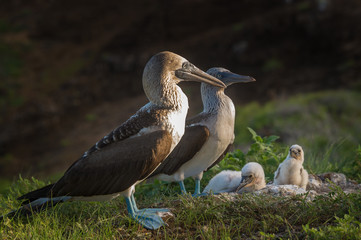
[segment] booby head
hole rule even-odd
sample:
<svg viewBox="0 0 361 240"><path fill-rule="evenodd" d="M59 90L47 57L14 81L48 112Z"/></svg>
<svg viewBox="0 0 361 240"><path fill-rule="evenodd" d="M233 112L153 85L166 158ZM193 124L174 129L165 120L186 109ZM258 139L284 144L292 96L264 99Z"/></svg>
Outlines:
<svg viewBox="0 0 361 240"><path fill-rule="evenodd" d="M234 83L245 83L252 82L256 81L253 77L240 75L233 73L227 69L220 67L215 67L208 69L207 72L210 75L222 81L226 86L227 87Z"/></svg>
<svg viewBox="0 0 361 240"><path fill-rule="evenodd" d="M250 162L245 165L242 169L242 178L240 184L237 189L236 192L250 192L264 188L266 185L265 180L265 176L264 171L262 167L259 163L254 162Z"/></svg>
<svg viewBox="0 0 361 240"><path fill-rule="evenodd" d="M180 90L175 85L181 81L194 81L201 82L224 88L225 84L220 80L206 73L195 66L186 59L172 52L164 51L155 55L147 62L143 74L143 88L150 102L157 104L166 105L169 101L176 104L176 99L171 95Z"/></svg>
<svg viewBox="0 0 361 240"><path fill-rule="evenodd" d="M289 150L288 158L291 157L297 160L302 162L303 164L304 158L304 153L302 147L296 144L294 145L292 145Z"/></svg>
<svg viewBox="0 0 361 240"><path fill-rule="evenodd" d="M224 105L229 106L234 109L233 103L231 99L224 95L224 91L227 87L234 83L244 83L257 81L253 77L240 75L233 73L228 70L224 68L218 67L214 67L207 70L207 73L222 81L226 87L215 87L211 85L201 83L201 95L204 108L204 112L216 112Z"/></svg>

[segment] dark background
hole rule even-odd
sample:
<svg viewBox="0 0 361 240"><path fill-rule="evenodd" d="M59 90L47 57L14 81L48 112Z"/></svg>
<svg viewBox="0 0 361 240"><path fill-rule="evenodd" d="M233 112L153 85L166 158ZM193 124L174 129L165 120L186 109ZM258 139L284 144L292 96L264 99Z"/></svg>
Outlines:
<svg viewBox="0 0 361 240"><path fill-rule="evenodd" d="M167 50L180 54L203 70L216 66L221 66L239 74L250 75L257 79L256 83L233 86L227 92L238 105L253 101L265 102L272 99L283 98L299 93L338 88L361 89L361 0L308 0L304 1L280 0L234 0L226 1L186 0L170 1L166 0L84 1L42 1L14 0L0 2L0 177L11 177L19 173L25 174L48 175L62 171L100 138L125 120L147 101L142 90L141 79L143 68L150 57L157 52ZM199 83L180 84L190 99L190 115L202 110L199 94Z"/></svg>

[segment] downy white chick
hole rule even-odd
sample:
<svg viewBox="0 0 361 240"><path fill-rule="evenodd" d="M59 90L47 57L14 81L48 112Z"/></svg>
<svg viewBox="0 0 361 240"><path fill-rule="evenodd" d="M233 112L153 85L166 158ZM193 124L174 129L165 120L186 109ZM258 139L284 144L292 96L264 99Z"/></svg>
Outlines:
<svg viewBox="0 0 361 240"><path fill-rule="evenodd" d="M304 152L301 146L297 145L292 145L289 150L288 156L286 158L279 166L275 173L274 180L274 185L289 185L287 184L297 185L305 190L308 183L308 172L303 168L304 156Z"/></svg>
<svg viewBox="0 0 361 240"><path fill-rule="evenodd" d="M236 188L236 192L240 193L247 192L251 192L262 189L266 186L265 177L264 171L262 166L258 163L254 162L248 162L242 169L242 178L240 183L237 189Z"/></svg>
<svg viewBox="0 0 361 240"><path fill-rule="evenodd" d="M242 171L224 170L219 173L213 177L205 188L203 192L204 193L208 193L212 192L215 193L230 192L234 192L239 185L240 182L242 177Z"/></svg>

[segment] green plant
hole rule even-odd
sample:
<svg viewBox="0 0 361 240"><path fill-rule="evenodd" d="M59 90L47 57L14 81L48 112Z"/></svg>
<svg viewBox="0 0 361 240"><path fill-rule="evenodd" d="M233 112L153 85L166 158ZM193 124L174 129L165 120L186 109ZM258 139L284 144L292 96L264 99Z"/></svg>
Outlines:
<svg viewBox="0 0 361 240"><path fill-rule="evenodd" d="M273 175L277 168L280 162L282 162L285 157L288 154L282 150L282 148L275 144L276 140L280 138L274 135L262 137L257 134L253 129L247 128L250 133L252 137L253 142L250 147L247 153L243 153L239 148L233 152L227 154L223 160L218 164L217 168L217 172L224 170L235 170L240 171L245 164L249 162L258 162L264 168L265 174L268 179L272 179Z"/></svg>
<svg viewBox="0 0 361 240"><path fill-rule="evenodd" d="M355 219L355 217L345 214L343 218L335 216L335 225L330 225L323 227L316 228L312 228L307 224L303 226L303 229L307 235L308 235L313 239L361 239L361 222Z"/></svg>
<svg viewBox="0 0 361 240"><path fill-rule="evenodd" d="M254 142L251 146L250 149L246 155L248 162L254 161L259 163L263 166L265 173L266 177L273 178L273 174L277 169L278 166L283 160L288 153L281 152L279 148L275 145L275 141L280 138L274 135L263 137L259 136L252 128L248 128L249 132L252 134L252 138Z"/></svg>
<svg viewBox="0 0 361 240"><path fill-rule="evenodd" d="M353 166L350 173L349 174L356 179L361 180L361 145L358 145L358 148L356 150L356 154Z"/></svg>

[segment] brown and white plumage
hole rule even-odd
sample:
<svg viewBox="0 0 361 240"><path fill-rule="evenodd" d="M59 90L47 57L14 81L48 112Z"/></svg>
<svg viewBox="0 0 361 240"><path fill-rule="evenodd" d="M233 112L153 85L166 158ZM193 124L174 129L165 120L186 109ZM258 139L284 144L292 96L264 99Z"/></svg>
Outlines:
<svg viewBox="0 0 361 240"><path fill-rule="evenodd" d="M234 130L235 108L231 99L224 93L225 87L216 87L205 84L201 84L201 93L203 105L203 112L187 120L185 133L182 139L175 149L154 173L150 176L165 181L176 181L180 183L182 191L185 192L183 180L188 177L194 177L196 180L196 187L195 194L200 194L200 181L204 172L219 162L230 148L234 139ZM206 72L219 79L227 86L239 82L251 82L255 81L253 77L237 75L224 68L211 68Z"/></svg>
<svg viewBox="0 0 361 240"><path fill-rule="evenodd" d="M304 159L304 152L301 146L297 145L292 145L289 150L288 156L286 158L279 166L274 175L274 185L296 185L302 188L306 189L308 181L308 172L304 169L303 165Z"/></svg>
<svg viewBox="0 0 361 240"><path fill-rule="evenodd" d="M121 195L125 197L130 215L147 228L155 229L162 225L163 221L149 213L146 217L143 212L139 213L132 195L136 184L142 181L152 173L177 145L184 133L186 115L188 110L188 101L186 96L176 84L181 81L196 81L205 82L222 87L225 86L222 82L200 70L179 55L169 52L162 52L153 56L146 65L143 74L143 87L149 102L134 115L99 141L80 157L65 173L56 183L23 195L18 199L25 200L23 210L29 207L40 208L50 202L54 203L72 200L87 200L91 201L108 200Z"/></svg>

